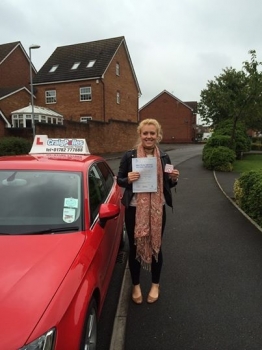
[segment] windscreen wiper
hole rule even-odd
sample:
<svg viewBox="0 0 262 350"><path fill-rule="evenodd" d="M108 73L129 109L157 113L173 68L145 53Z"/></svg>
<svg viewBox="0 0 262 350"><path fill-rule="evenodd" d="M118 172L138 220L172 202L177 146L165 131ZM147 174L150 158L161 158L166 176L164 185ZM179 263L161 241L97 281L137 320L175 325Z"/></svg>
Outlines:
<svg viewBox="0 0 262 350"><path fill-rule="evenodd" d="M27 234L39 234L52 233L56 233L70 231L77 231L79 230L79 226L70 226L66 227L50 228L43 230L39 231L35 231Z"/></svg>
<svg viewBox="0 0 262 350"><path fill-rule="evenodd" d="M79 231L79 226L69 226L67 227L50 228L43 230L39 231L25 232L21 233L15 232L0 232L0 235L27 235L42 234L55 233L64 232Z"/></svg>

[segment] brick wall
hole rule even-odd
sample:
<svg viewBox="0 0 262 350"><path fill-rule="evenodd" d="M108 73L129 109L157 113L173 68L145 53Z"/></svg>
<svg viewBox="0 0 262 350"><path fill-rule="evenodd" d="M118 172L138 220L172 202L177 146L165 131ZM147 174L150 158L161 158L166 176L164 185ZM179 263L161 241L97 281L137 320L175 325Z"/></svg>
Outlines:
<svg viewBox="0 0 262 350"><path fill-rule="evenodd" d="M0 138L5 136L5 125L3 120L2 119L1 117L0 120Z"/></svg>
<svg viewBox="0 0 262 350"><path fill-rule="evenodd" d="M46 124L40 123L36 123L36 134L41 134L48 135L49 138L85 138L88 144L89 149L91 153L96 154L123 152L133 147L137 140L137 123L125 122L112 120L107 123L96 122L94 121L87 123L82 123L71 121L65 121L64 126ZM23 137L32 140L32 129L25 129L14 128L10 129L5 129L5 136L12 136Z"/></svg>
<svg viewBox="0 0 262 350"><path fill-rule="evenodd" d="M24 89L21 90L1 100L0 101L0 108L3 113L10 123L11 123L11 113L16 110L27 106L31 104L31 100L30 93Z"/></svg>
<svg viewBox="0 0 262 350"><path fill-rule="evenodd" d="M37 86L37 94L36 105L52 109L59 113L63 115L66 120L69 120L79 122L81 116L86 116L91 115L94 120L104 121L103 103L102 84L100 83L97 84L94 80L91 81L71 82L60 84L54 84L39 86ZM84 87L86 86L91 86L92 90L92 101L84 101L80 102L80 96L79 91L80 87ZM45 92L48 90L56 90L56 96L57 102L53 104L45 104Z"/></svg>
<svg viewBox="0 0 262 350"><path fill-rule="evenodd" d="M0 109L3 114L5 117L9 122L11 125L11 112L26 106L29 105L30 101L31 101L30 94L24 89L20 91L5 98L1 100L0 101ZM2 136L6 134L6 127L5 122L1 117L0 128L0 136Z"/></svg>
<svg viewBox="0 0 262 350"><path fill-rule="evenodd" d="M195 123L195 116L190 109L178 100L166 93L163 93L149 104L143 108L139 112L139 116L140 120L151 118L157 119L161 125L163 130L163 143L188 143L194 141L194 131L193 126Z"/></svg>
<svg viewBox="0 0 262 350"><path fill-rule="evenodd" d="M1 88L17 87L26 86L30 86L30 65L28 60L20 46L19 45L3 63L0 66Z"/></svg>
<svg viewBox="0 0 262 350"><path fill-rule="evenodd" d="M106 120L112 119L119 120L135 122L139 121L138 120L138 92L136 84L131 68L127 55L125 48L122 44L107 70L104 78L106 106L105 105L106 115ZM116 74L116 64L118 63L120 67L120 74L118 77ZM120 104L117 105L116 96L118 90L120 94Z"/></svg>

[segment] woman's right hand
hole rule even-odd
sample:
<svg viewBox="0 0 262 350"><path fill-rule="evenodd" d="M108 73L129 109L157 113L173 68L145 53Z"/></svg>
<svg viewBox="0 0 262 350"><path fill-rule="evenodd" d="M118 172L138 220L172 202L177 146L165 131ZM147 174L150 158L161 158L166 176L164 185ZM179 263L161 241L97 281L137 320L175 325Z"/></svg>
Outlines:
<svg viewBox="0 0 262 350"><path fill-rule="evenodd" d="M138 172L128 172L128 182L129 184L133 182L138 180L140 177L140 173Z"/></svg>

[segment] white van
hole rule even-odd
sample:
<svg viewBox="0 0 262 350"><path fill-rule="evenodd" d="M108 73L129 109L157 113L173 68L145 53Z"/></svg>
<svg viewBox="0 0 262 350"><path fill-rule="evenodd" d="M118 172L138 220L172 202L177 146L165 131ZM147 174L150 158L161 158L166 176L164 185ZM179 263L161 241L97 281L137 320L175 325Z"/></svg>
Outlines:
<svg viewBox="0 0 262 350"><path fill-rule="evenodd" d="M212 136L213 132L205 132L207 133L203 133L202 140L206 141L207 140Z"/></svg>

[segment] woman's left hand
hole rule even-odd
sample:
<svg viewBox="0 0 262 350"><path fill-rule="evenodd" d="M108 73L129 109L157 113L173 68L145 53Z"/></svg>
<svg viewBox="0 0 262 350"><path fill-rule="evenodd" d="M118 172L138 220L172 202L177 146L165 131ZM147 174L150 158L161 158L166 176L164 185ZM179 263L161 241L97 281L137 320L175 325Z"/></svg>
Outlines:
<svg viewBox="0 0 262 350"><path fill-rule="evenodd" d="M173 169L171 173L169 174L170 178L173 182L177 181L179 177L179 171L177 169Z"/></svg>

